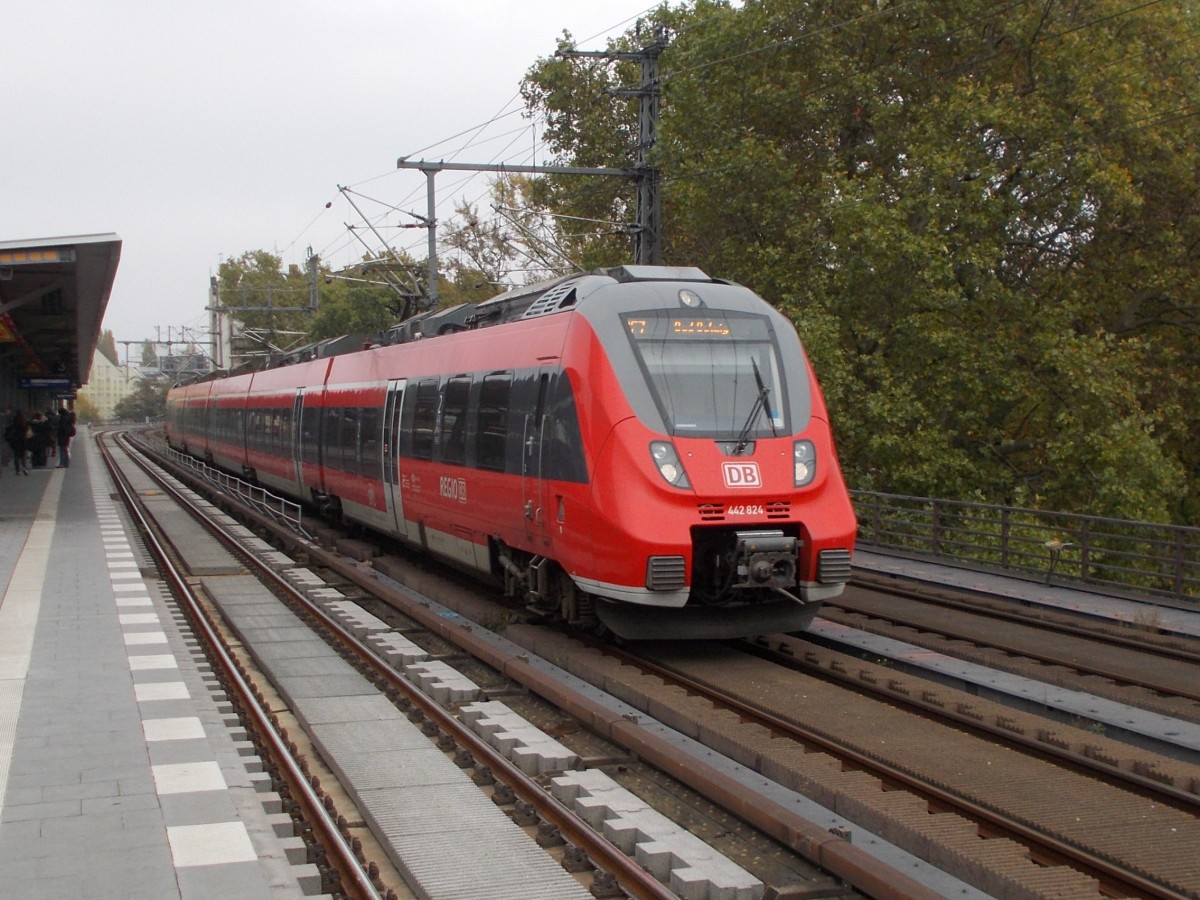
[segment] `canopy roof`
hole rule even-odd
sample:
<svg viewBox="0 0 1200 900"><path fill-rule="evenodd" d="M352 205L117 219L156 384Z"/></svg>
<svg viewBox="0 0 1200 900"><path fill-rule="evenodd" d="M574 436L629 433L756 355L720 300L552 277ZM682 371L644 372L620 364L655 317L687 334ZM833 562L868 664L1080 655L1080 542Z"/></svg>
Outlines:
<svg viewBox="0 0 1200 900"><path fill-rule="evenodd" d="M5 377L66 378L76 387L86 383L120 257L121 241L116 234L95 234L0 242L0 370Z"/></svg>

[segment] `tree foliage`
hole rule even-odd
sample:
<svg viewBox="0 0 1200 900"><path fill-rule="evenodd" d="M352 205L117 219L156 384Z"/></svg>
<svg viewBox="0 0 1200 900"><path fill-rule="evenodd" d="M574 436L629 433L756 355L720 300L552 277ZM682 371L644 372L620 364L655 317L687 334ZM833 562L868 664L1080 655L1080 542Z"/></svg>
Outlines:
<svg viewBox="0 0 1200 900"><path fill-rule="evenodd" d="M422 308L424 290L418 275L424 266L408 256L388 253L363 258L357 265L336 274L325 268L319 290L319 304L308 331L312 340L322 340L348 334L374 334L392 325Z"/></svg>
<svg viewBox="0 0 1200 900"><path fill-rule="evenodd" d="M234 342L234 356L242 358L265 358L307 343L312 313L305 310L311 306L309 275L293 264L285 271L280 257L263 250L244 251L239 257L222 260L218 270L219 302L241 326Z"/></svg>
<svg viewBox="0 0 1200 900"><path fill-rule="evenodd" d="M111 329L104 329L97 344L96 349L99 352L115 365L120 366L121 364L116 347L114 334Z"/></svg>
<svg viewBox="0 0 1200 900"><path fill-rule="evenodd" d="M76 419L79 423L90 424L96 423L100 421L99 409L93 401L84 394L79 394L75 400L74 409Z"/></svg>
<svg viewBox="0 0 1200 900"><path fill-rule="evenodd" d="M1194 130L1198 84L1192 5L1096 0L989 3L982 0L912 0L904 2L700 1L653 14L672 39L662 58L662 119L653 158L661 173L667 260L748 284L788 313L800 330L827 394L849 482L859 488L1029 505L1149 520L1200 522L1200 327L1197 249L1200 245L1200 147ZM525 99L548 120L547 134L561 162L626 166L634 142L632 101L603 91L638 83L630 64L556 58L539 61L526 77ZM545 179L537 198L557 211L590 218L627 218L628 194L573 181ZM593 264L624 261L623 245L589 244L582 255ZM633 49L646 41L646 30L624 36L612 46Z"/></svg>
<svg viewBox="0 0 1200 900"><path fill-rule="evenodd" d="M166 380L140 379L133 392L120 400L114 408L114 417L120 421L141 423L160 419L165 413L165 397L169 384Z"/></svg>

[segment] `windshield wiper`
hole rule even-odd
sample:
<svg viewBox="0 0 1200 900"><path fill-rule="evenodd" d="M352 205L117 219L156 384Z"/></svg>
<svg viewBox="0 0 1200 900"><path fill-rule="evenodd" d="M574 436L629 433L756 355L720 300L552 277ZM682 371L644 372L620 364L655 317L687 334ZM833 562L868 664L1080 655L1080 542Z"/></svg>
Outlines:
<svg viewBox="0 0 1200 900"><path fill-rule="evenodd" d="M769 407L769 391L764 383L755 359L751 357L753 371L758 390L755 401L739 436L732 455L740 455L744 453L749 443L750 432L760 412L767 410L773 436L778 436L774 418L770 416Z"/></svg>

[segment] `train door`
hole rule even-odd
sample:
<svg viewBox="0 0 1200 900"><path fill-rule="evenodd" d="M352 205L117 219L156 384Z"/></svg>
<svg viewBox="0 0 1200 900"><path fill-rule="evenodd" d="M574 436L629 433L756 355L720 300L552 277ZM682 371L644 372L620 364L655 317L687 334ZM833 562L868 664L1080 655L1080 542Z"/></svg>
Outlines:
<svg viewBox="0 0 1200 900"><path fill-rule="evenodd" d="M303 390L297 388L294 401L291 424L291 454L293 465L293 477L297 485L303 485L302 452L302 437L301 418L303 410Z"/></svg>
<svg viewBox="0 0 1200 900"><path fill-rule="evenodd" d="M387 504L393 515L394 526L398 535L405 536L406 530L402 504L399 465L400 461L399 450L401 431L401 413L406 380L392 380L388 385L383 418L383 471L382 476Z"/></svg>
<svg viewBox="0 0 1200 900"><path fill-rule="evenodd" d="M522 488L526 536L529 540L544 540L546 524L544 509L544 484L542 476L543 456L542 436L550 376L548 372L543 371L538 375L535 404L532 411L526 413L523 440L522 467Z"/></svg>

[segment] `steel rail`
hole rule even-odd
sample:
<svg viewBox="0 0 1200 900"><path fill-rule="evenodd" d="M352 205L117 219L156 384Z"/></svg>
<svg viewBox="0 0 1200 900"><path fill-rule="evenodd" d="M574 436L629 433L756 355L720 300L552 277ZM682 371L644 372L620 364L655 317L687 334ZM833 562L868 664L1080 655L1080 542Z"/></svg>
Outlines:
<svg viewBox="0 0 1200 900"><path fill-rule="evenodd" d="M833 606L845 611L965 642L982 649L997 650L1017 657L1073 670L1081 674L1097 676L1116 682L1146 689L1168 696L1200 702L1200 690L1192 690L1152 677L1121 672L1072 660L1068 661L1050 654L1033 651L1016 643L981 637L940 625L935 628L899 614L870 610L857 609L843 597L835 601L826 601L824 606ZM1109 637L1069 626L1043 625L1037 625L1055 633L1081 638L1147 654L1163 656L1172 659L1200 663L1200 655L1188 654L1181 658L1177 653L1160 653L1144 644L1123 641L1119 636ZM982 611L983 616L1034 628L1034 623L1028 618L997 616ZM963 607L951 607L969 612L977 612ZM936 600L934 605L946 606Z"/></svg>
<svg viewBox="0 0 1200 900"><path fill-rule="evenodd" d="M131 486L102 438L96 442L115 485L172 593L184 607L193 628L205 643L208 658L218 664L224 683L232 689L241 708L251 719L252 727L265 746L272 762L278 766L292 796L302 809L303 815L327 853L327 857L340 877L342 890L365 900L380 900L381 896L358 861L351 846L346 840L287 746L286 742L276 731L269 714L255 696L254 690L242 675L184 575L179 569L158 535L158 530L145 513ZM134 463L138 461L122 443L122 447Z"/></svg>
<svg viewBox="0 0 1200 900"><path fill-rule="evenodd" d="M748 798L741 783L724 772L701 761L681 757L673 743L635 721L631 721L563 683L522 654L512 658L461 620L449 620L431 609L416 592L383 583L337 555L292 533L278 530L277 524L240 503L239 509L264 528L274 529L280 538L310 554L318 563L407 615L422 626L559 707L599 735L636 754L642 760L710 798L716 804L867 895L882 900L937 900L942 896L909 875L883 863L859 847L777 803L758 797ZM237 499L226 494L227 501L237 503Z"/></svg>
<svg viewBox="0 0 1200 900"><path fill-rule="evenodd" d="M161 486L200 519L205 528L261 579L271 583L277 594L283 594L326 629L353 658L367 667L373 676L416 708L474 758L488 768L496 779L511 787L516 796L531 806L543 819L559 830L560 834L585 851L593 863L613 876L619 885L635 900L677 900L677 896L620 849L553 797L482 738L399 673L321 607L295 588L278 573L264 565L194 506L187 498L177 494L168 483L160 481ZM335 559L315 544L308 544L305 549L322 564L338 570Z"/></svg>
<svg viewBox="0 0 1200 900"><path fill-rule="evenodd" d="M1064 860L1108 886L1131 890L1138 896L1184 900L1184 896L1152 880L1126 870L1106 859L1041 832L990 807L966 799L953 792L924 781L867 753L844 746L828 735L763 711L706 684L619 649L605 648L621 660L732 711L781 735L811 745L870 773L887 783L896 784L924 798L937 802L1022 843L1042 851L1042 859L1049 862ZM795 664L795 658L779 651L778 660L786 664ZM757 643L755 648L761 653L776 653Z"/></svg>
<svg viewBox="0 0 1200 900"><path fill-rule="evenodd" d="M851 578L850 585L860 589L885 593L914 600L947 609L967 611L980 616L1011 623L1028 625L1070 636L1078 636L1106 642L1122 648L1152 653L1177 661L1200 664L1200 650L1193 650L1164 643L1157 643L1120 634L1100 633L1078 626L1023 614L1017 611L978 606L970 602L899 587L891 579L879 579L862 574L861 570ZM983 588L971 588L960 591L965 596L978 596L1028 605L1032 604L1033 608L1090 618L1087 613L1076 610L1064 610L1028 601L987 593ZM1188 635L1174 632L1157 632L1165 638L1178 641L1195 640ZM832 601L828 600L823 604L846 608L846 598L844 594Z"/></svg>

